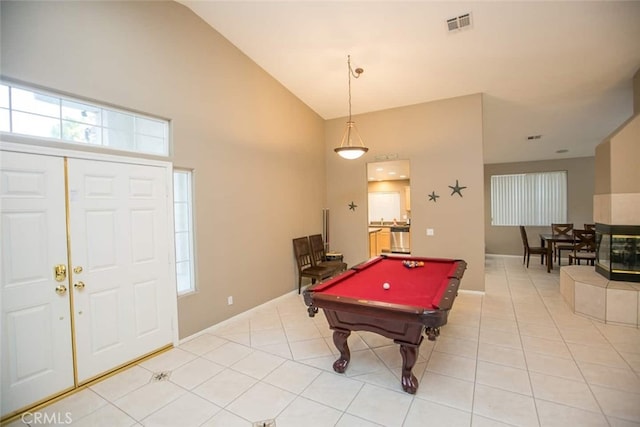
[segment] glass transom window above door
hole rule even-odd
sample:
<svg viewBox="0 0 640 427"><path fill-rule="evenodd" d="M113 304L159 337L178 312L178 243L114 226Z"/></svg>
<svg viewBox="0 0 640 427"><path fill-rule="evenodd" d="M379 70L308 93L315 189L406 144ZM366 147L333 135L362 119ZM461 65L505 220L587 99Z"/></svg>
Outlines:
<svg viewBox="0 0 640 427"><path fill-rule="evenodd" d="M169 156L169 121L133 112L28 87L0 81L0 132L17 135L57 141L69 144L79 144L129 152L162 156Z"/></svg>

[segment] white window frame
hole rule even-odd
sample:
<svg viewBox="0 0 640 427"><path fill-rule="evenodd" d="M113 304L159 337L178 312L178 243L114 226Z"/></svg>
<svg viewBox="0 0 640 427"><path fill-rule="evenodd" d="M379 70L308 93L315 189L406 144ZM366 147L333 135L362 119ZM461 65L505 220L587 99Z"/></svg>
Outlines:
<svg viewBox="0 0 640 427"><path fill-rule="evenodd" d="M496 226L549 226L553 223L567 223L568 192L567 187L567 171L552 171L548 172L496 175L491 176L491 225Z"/></svg>
<svg viewBox="0 0 640 427"><path fill-rule="evenodd" d="M142 114L52 92L0 80L0 133L68 144L97 147L113 150L165 157L169 157L169 124L168 120ZM20 94L29 95L34 97L29 105L20 106Z"/></svg>
<svg viewBox="0 0 640 427"><path fill-rule="evenodd" d="M173 192L174 202L174 223L176 259L176 291L179 296L185 295L196 292L195 259L194 231L193 200L193 182L194 174L192 170L180 169L174 169L173 173L174 181L174 188ZM177 185L177 177L186 177L185 191L181 193ZM180 217L185 217L186 229L179 226ZM184 270L180 271L186 264L186 280ZM185 246L181 249L177 246L181 244ZM181 216L179 210L184 210Z"/></svg>

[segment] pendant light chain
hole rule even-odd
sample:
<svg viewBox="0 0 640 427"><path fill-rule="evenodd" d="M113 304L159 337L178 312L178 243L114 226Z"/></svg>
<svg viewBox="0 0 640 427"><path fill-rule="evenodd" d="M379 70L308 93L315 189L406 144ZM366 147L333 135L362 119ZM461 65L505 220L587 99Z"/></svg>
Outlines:
<svg viewBox="0 0 640 427"><path fill-rule="evenodd" d="M348 102L349 118L349 122L353 121L352 120L352 116L351 87L351 75L355 78L359 78L363 71L363 68L356 68L355 73L351 66L350 55L348 55Z"/></svg>
<svg viewBox="0 0 640 427"><path fill-rule="evenodd" d="M351 110L352 106L351 99L351 76L353 72L351 67L350 60L350 54L348 57L348 71L349 69L348 78L348 100L349 122L353 121L352 120L352 114Z"/></svg>
<svg viewBox="0 0 640 427"><path fill-rule="evenodd" d="M348 104L349 116L343 136L339 147L334 149L337 154L346 159L357 159L369 150L364 145L355 124L352 119L352 106L351 83L351 77L357 78L365 71L361 68L352 69L350 59L350 55L348 55ZM352 144L352 131L353 133L353 138L360 144L356 145Z"/></svg>

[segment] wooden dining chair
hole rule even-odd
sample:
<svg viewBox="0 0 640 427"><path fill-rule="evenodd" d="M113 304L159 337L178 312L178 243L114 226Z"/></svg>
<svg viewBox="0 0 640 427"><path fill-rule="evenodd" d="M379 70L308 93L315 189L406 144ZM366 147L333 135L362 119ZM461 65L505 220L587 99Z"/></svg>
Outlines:
<svg viewBox="0 0 640 427"><path fill-rule="evenodd" d="M543 264L546 259L547 253L547 249L542 247L533 247L529 245L526 230L524 226L519 226L522 240L524 249L523 265L526 262L527 269L529 266L530 254L538 255L537 254L541 255L541 264Z"/></svg>
<svg viewBox="0 0 640 427"><path fill-rule="evenodd" d="M586 230L577 229L573 230L575 241L573 252L569 254L569 264L573 266L574 260L579 266L581 260L585 260L588 264L593 265L595 264L596 250L595 231L591 230Z"/></svg>
<svg viewBox="0 0 640 427"><path fill-rule="evenodd" d="M336 274L343 271L347 270L347 264L342 261L338 260L328 260L326 254L324 242L321 234L316 234L311 236L310 234L309 239L312 255L314 265L319 266L324 266L329 267L334 269Z"/></svg>
<svg viewBox="0 0 640 427"><path fill-rule="evenodd" d="M335 273L335 268L324 266L314 265L313 260L312 253L308 237L302 237L293 239L293 245L298 271L298 293L301 293L302 278L306 277L311 279L311 283L314 284L319 281L332 277Z"/></svg>
<svg viewBox="0 0 640 427"><path fill-rule="evenodd" d="M585 223L584 225L584 229L590 231L595 231L595 224Z"/></svg>
<svg viewBox="0 0 640 427"><path fill-rule="evenodd" d="M573 223L554 223L551 225L552 231L553 236L564 236L571 237L573 234ZM561 264L562 251L572 252L573 248L573 243L554 242L553 255L555 259L556 257L559 267Z"/></svg>

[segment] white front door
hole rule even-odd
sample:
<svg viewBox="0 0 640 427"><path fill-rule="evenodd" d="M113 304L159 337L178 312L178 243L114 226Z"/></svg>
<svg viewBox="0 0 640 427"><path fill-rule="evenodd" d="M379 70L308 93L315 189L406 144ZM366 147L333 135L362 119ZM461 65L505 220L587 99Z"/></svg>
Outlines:
<svg viewBox="0 0 640 427"><path fill-rule="evenodd" d="M1 342L1 375L0 414L4 416L75 387L101 374L172 343L175 311L175 283L172 259L170 171L166 164L143 165L112 161L100 161L2 150L0 154L0 230ZM66 266L66 276L57 281L54 272L55 265ZM68 185L65 193L65 174Z"/></svg>
<svg viewBox="0 0 640 427"><path fill-rule="evenodd" d="M1 226L0 230L1 270L0 276L2 316L1 321L1 414L5 415L74 386L70 312L69 285L67 278L55 281L54 268L58 264L67 267L67 243L65 203L64 158L2 151L0 155L0 206Z"/></svg>
<svg viewBox="0 0 640 427"><path fill-rule="evenodd" d="M169 254L169 232L170 228L168 210L173 207L168 198L168 183L167 169L163 167L74 159L68 159L69 196L72 256L71 263L73 272L81 267L83 272L73 273L74 310L78 382L82 383L106 371L164 346L172 342L171 299L175 294Z"/></svg>

